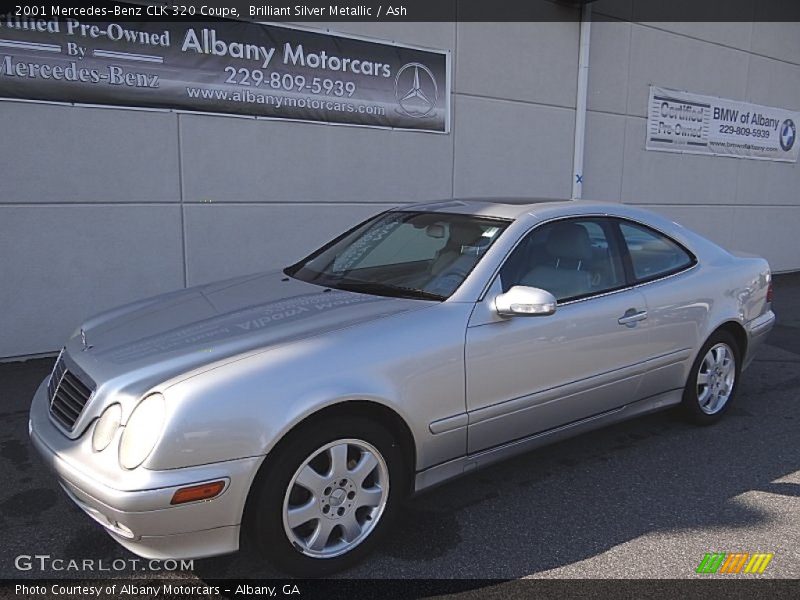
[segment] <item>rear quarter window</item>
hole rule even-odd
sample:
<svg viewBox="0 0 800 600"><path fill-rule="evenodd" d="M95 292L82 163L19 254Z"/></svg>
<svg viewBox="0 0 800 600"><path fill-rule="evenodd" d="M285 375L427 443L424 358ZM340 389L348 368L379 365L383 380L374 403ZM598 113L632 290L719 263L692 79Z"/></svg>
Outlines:
<svg viewBox="0 0 800 600"><path fill-rule="evenodd" d="M631 261L634 275L638 282L651 280L681 271L695 264L695 257L679 244L668 237L645 226L627 222L619 222L620 230L626 244Z"/></svg>

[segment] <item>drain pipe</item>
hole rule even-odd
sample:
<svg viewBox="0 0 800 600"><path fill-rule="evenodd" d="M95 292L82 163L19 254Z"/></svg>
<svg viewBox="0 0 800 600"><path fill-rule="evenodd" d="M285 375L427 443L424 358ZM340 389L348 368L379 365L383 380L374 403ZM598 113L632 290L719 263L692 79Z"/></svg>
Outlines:
<svg viewBox="0 0 800 600"><path fill-rule="evenodd" d="M581 16L576 104L573 167L573 175L571 199L576 200L582 199L586 114L588 84L591 23L591 5L587 3L582 6Z"/></svg>

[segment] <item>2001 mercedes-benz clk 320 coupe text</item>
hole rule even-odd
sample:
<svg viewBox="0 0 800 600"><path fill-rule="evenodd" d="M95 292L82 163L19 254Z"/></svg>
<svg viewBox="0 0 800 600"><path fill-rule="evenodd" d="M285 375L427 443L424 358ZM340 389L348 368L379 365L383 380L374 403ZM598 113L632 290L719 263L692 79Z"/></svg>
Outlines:
<svg viewBox="0 0 800 600"><path fill-rule="evenodd" d="M130 304L88 320L67 342L52 372L35 393L30 416L30 435L70 498L129 549L145 557L200 558L235 551L245 535L282 570L314 576L342 568L368 552L397 510L403 496L528 449L592 428L677 404L698 424L714 423L731 407L740 374L772 326L770 267L764 259L733 255L696 234L660 216L624 205L565 201L455 200L400 208L369 219L284 271L253 275L176 292Z"/></svg>

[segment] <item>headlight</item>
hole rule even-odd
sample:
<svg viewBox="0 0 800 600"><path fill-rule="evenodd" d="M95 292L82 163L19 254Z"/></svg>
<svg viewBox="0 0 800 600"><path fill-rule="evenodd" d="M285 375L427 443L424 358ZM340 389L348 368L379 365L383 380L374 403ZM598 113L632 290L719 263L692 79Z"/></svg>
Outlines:
<svg viewBox="0 0 800 600"><path fill-rule="evenodd" d="M165 408L164 399L161 394L156 393L148 396L135 407L127 422L121 438L119 450L119 461L121 466L127 469L134 469L143 463L153 449L161 434L163 428L165 416Z"/></svg>
<svg viewBox="0 0 800 600"><path fill-rule="evenodd" d="M92 438L92 443L93 449L97 452L104 450L111 442L121 422L122 411L120 404L113 404L104 411L95 426Z"/></svg>

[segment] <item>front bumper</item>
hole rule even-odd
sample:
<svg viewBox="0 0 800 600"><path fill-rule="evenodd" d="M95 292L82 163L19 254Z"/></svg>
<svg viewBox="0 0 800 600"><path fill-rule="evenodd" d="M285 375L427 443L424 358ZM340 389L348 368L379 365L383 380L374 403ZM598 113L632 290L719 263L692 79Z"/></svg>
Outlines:
<svg viewBox="0 0 800 600"><path fill-rule="evenodd" d="M152 559L186 559L207 557L233 552L238 549L241 518L249 489L262 457L254 457L165 471L152 471L142 468L127 472L120 468L117 476L110 481L106 469L93 469L93 464L103 453L112 452L117 439L102 453L94 453L91 447L91 427L77 440L69 440L50 421L45 379L35 394L30 413L29 431L32 442L44 460L56 474L62 487L70 498L92 518L103 526L113 538L135 554ZM170 501L175 491L181 487L218 480L226 480L226 486L220 495L210 500L171 506Z"/></svg>

